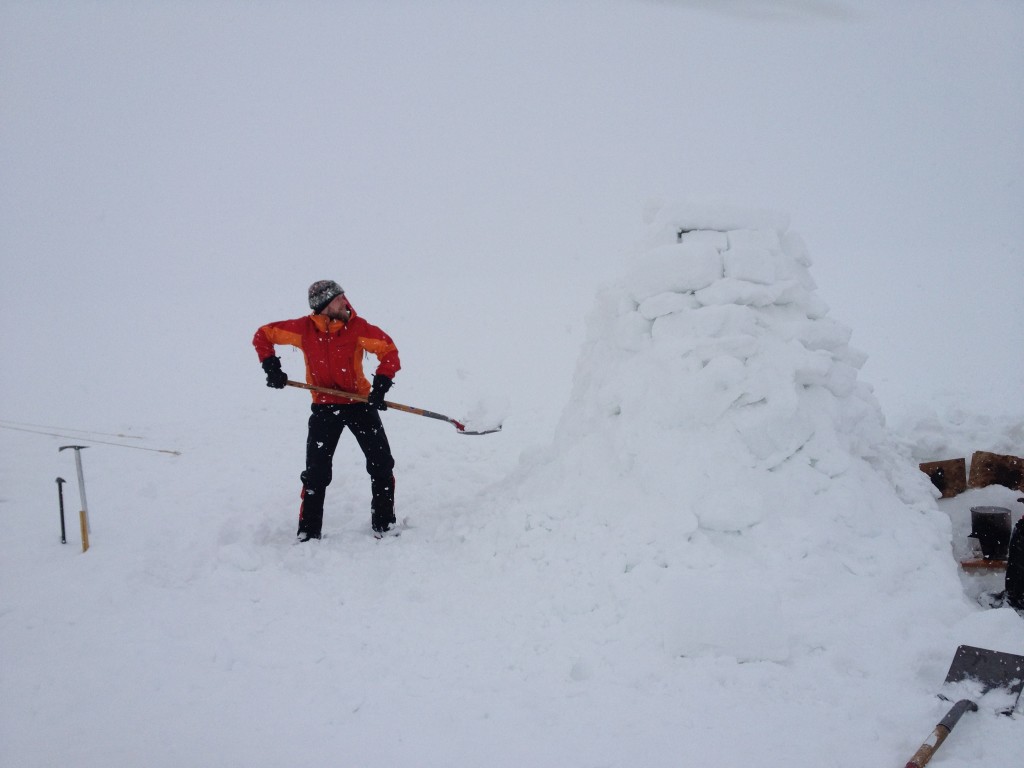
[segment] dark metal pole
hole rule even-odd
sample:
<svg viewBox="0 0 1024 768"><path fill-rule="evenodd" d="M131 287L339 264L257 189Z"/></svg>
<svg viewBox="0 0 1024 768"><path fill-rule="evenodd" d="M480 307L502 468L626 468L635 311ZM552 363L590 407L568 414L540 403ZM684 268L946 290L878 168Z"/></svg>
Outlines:
<svg viewBox="0 0 1024 768"><path fill-rule="evenodd" d="M64 510L64 505L62 488L62 484L67 481L60 477L56 477L56 481L58 489L59 499L61 534L61 543L66 545L66 536Z"/></svg>

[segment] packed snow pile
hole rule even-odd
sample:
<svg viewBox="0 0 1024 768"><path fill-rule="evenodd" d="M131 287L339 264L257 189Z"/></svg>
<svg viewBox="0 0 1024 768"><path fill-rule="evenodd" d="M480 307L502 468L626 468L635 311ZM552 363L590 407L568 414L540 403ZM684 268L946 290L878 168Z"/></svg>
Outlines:
<svg viewBox="0 0 1024 768"><path fill-rule="evenodd" d="M947 625L967 612L950 549L950 521L937 507L929 480L889 436L870 387L857 377L865 356L850 345L852 331L833 318L815 291L807 249L781 217L761 212L691 208L656 218L660 242L632 262L624 276L601 292L588 322L588 336L577 366L572 394L549 453L525 460L509 491L524 501L518 545L538 548L537 562L551 570L567 559L598 564L613 592L632 596L622 603L670 656L721 655L744 661L788 661L811 652L835 652L871 664L863 645L889 632L893 605L905 603L909 614L925 600L932 608L920 621ZM587 560L580 550L602 554ZM851 631L851 614L862 631ZM880 595L888 605L876 611Z"/></svg>

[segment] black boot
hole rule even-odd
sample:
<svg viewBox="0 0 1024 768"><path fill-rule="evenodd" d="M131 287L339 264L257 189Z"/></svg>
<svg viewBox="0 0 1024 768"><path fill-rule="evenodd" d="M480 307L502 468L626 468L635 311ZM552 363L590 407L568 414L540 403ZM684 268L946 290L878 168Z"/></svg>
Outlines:
<svg viewBox="0 0 1024 768"><path fill-rule="evenodd" d="M387 532L396 522L394 507L395 480L393 474L382 478L371 478L372 493L371 510L371 523L374 531L380 533Z"/></svg>
<svg viewBox="0 0 1024 768"><path fill-rule="evenodd" d="M316 474L307 472L301 474L303 485L301 493L302 502L300 506L299 521L297 533L299 541L304 542L310 539L320 539L323 519L323 509L326 484L310 482L310 474Z"/></svg>

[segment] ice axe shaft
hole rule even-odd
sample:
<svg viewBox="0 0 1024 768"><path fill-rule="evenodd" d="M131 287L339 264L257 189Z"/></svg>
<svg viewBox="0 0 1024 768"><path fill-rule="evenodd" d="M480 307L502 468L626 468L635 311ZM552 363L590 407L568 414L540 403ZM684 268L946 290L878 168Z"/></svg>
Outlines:
<svg viewBox="0 0 1024 768"><path fill-rule="evenodd" d="M442 414L415 407L389 401L384 401L388 408L434 419L448 422L456 427L460 434L471 435L481 435L500 431L501 427L477 431L468 430L463 423ZM354 393L288 380L286 385L320 393L343 397L360 402L368 402L368 397Z"/></svg>
<svg viewBox="0 0 1024 768"><path fill-rule="evenodd" d="M58 488L60 521L61 531L61 543L66 545L66 534L64 510L64 503L62 485L67 481L62 478L57 476L56 483Z"/></svg>
<svg viewBox="0 0 1024 768"><path fill-rule="evenodd" d="M75 445L68 445L59 447L59 452L68 449L73 449L75 453L76 468L77 472L81 504L81 515L83 522L83 529L89 532L91 532L84 480L84 476L80 450L81 451L89 446Z"/></svg>

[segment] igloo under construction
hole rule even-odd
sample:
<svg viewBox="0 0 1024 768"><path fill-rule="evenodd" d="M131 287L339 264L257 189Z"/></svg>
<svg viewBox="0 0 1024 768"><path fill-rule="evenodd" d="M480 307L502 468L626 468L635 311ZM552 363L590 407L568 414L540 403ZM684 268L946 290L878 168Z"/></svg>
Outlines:
<svg viewBox="0 0 1024 768"><path fill-rule="evenodd" d="M529 547L552 579L605 580L617 596L634 595L620 604L661 606L677 619L641 619L672 655L725 654L739 658L784 660L805 647L846 643L836 616L863 606L867 624L880 593L913 604L934 597L936 622L963 614L950 547L950 522L936 507L933 486L889 435L870 386L858 378L866 356L851 345L851 329L831 317L812 280L807 249L782 216L756 211L688 207L658 214L650 248L629 260L624 276L601 289L590 314L570 396L549 449L527 457L510 486L523 516L514 546ZM585 572L597 561L604 575Z"/></svg>

